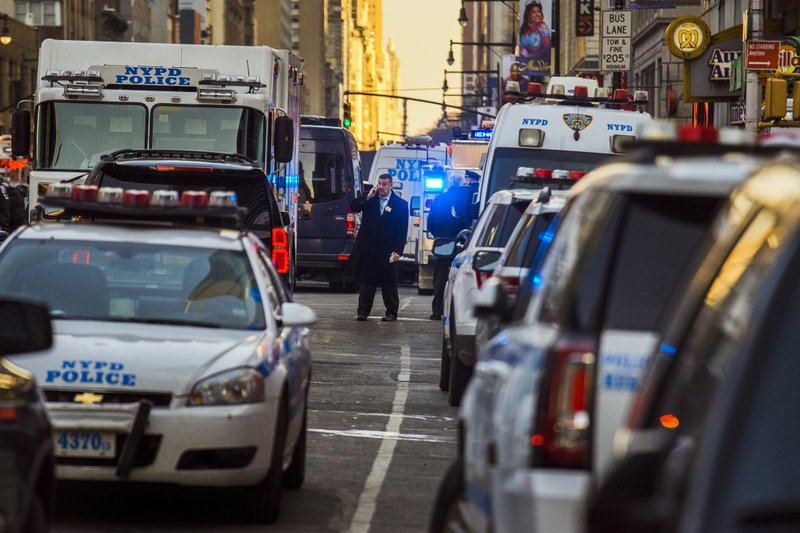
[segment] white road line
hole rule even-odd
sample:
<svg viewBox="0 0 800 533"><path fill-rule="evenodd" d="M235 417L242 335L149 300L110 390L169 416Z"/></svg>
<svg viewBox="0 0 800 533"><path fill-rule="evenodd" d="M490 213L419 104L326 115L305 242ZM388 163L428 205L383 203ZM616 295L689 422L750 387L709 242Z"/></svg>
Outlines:
<svg viewBox="0 0 800 533"><path fill-rule="evenodd" d="M443 436L436 436L425 434L418 434L408 433L404 434L386 431L358 430L340 430L326 429L308 428L308 432L321 434L325 436L354 437L358 438L381 439L390 439L402 441L408 441L432 443L450 443L455 444L457 441L455 437Z"/></svg>
<svg viewBox="0 0 800 533"><path fill-rule="evenodd" d="M411 302L413 298L414 297L407 297L409 298L405 298L399 307L399 311L404 311L406 308Z"/></svg>
<svg viewBox="0 0 800 533"><path fill-rule="evenodd" d="M392 460L398 438L390 438L384 437L362 491L354 514L351 520L349 531L353 533L365 533L369 531L376 507L377 498ZM399 434L409 390L409 385L411 358L409 345L402 345L401 350L401 367L391 413L385 431L391 434Z"/></svg>
<svg viewBox="0 0 800 533"><path fill-rule="evenodd" d="M377 417L386 417L386 413L370 412L361 412L338 410L316 409L309 409L308 413L322 413L327 415L334 414L340 414L358 417L358 416ZM410 419L428 421L454 422L456 418L452 417L432 415L398 415L405 419ZM322 432L328 430L316 430ZM308 431L312 431L310 427Z"/></svg>

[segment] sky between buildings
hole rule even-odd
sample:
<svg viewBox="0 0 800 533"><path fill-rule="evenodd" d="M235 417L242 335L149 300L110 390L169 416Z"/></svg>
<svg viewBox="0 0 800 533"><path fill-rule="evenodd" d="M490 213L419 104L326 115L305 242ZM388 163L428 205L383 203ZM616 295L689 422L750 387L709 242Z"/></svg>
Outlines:
<svg viewBox="0 0 800 533"><path fill-rule="evenodd" d="M450 40L461 41L460 26L457 21L461 0L383 0L383 21L384 49L389 39L394 42L400 62L400 95L442 102L443 69L460 70L460 46L454 46L456 61L453 66L448 66L446 60ZM435 125L442 116L441 106L410 102L408 106L409 134L423 133ZM448 78L449 94L459 93L461 77L452 73ZM448 104L459 105L458 98L450 96L445 99ZM405 89L429 89L425 90L409 90ZM447 113L458 112L453 109Z"/></svg>

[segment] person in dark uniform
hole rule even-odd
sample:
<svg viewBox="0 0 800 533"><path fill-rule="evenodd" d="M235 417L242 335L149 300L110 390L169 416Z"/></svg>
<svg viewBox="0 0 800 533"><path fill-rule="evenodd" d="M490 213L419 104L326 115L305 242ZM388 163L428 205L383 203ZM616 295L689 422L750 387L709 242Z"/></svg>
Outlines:
<svg viewBox="0 0 800 533"><path fill-rule="evenodd" d="M454 177L447 191L441 194L434 199L427 222L427 231L437 239L455 239L460 231L470 226L470 220L463 215L466 211L472 196L470 187L461 185L458 177ZM452 260L452 256L434 256L433 288L434 294L432 304L431 320L441 320L444 310L444 291L448 279L450 266Z"/></svg>
<svg viewBox="0 0 800 533"><path fill-rule="evenodd" d="M352 277L360 282L357 315L358 321L366 321L371 311L377 286L381 287L382 298L387 311L381 321L396 321L399 309L398 280L397 265L406 243L409 213L408 203L392 192L392 177L388 174L383 174L378 177L377 185L365 196L356 197L350 204L352 211L362 213L361 224L349 263Z"/></svg>

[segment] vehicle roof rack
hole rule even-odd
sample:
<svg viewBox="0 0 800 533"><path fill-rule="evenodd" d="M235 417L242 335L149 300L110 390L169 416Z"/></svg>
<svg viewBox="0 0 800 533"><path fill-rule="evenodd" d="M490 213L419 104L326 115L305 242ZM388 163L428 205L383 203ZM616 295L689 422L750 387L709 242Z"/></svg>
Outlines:
<svg viewBox="0 0 800 533"><path fill-rule="evenodd" d="M137 149L123 149L101 156L101 160L106 161L119 161L143 159L171 159L191 161L211 161L223 163L233 163L259 167L257 162L241 154L202 151L184 150Z"/></svg>
<svg viewBox="0 0 800 533"><path fill-rule="evenodd" d="M247 207L200 207L178 206L138 206L119 204L109 204L97 202L87 202L64 198L50 198L44 197L40 202L44 207L57 208L63 209L63 213L56 216L48 216L49 220L58 219L70 219L74 217L85 219L99 220L114 222L134 222L138 223L175 225L175 224L207 227L212 229L225 228L245 229L242 222L247 212Z"/></svg>

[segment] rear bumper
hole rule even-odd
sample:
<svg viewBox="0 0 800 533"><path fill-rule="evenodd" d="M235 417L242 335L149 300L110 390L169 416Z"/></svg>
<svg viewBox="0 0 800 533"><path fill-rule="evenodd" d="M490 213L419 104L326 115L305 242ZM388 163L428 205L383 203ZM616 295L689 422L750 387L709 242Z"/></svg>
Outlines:
<svg viewBox="0 0 800 533"><path fill-rule="evenodd" d="M344 270L348 262L350 255L349 249L346 253L340 254L325 254L299 253L297 260L297 268L303 271L328 271L333 270L335 271Z"/></svg>

